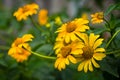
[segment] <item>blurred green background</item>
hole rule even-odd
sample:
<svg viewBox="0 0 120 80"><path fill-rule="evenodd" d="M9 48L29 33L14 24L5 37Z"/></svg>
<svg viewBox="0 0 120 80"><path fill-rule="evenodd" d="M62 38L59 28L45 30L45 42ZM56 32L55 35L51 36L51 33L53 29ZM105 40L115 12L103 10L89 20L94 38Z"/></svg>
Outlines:
<svg viewBox="0 0 120 80"><path fill-rule="evenodd" d="M77 17L80 17L83 12L87 12L89 14L99 11L105 11L109 6L113 4L117 4L120 0L0 0L0 80L120 80L119 75L120 77L120 58L116 58L112 55L111 55L101 62L102 64L100 69L95 69L94 72L90 72L86 73L77 71L77 65L71 65L66 67L68 68L62 71L59 71L54 68L54 60L51 60L40 58L34 55L31 55L28 60L23 63L18 63L8 55L8 51L11 46L11 44L17 37L21 37L23 35L27 33L28 33L34 34L35 38L30 44L32 48L33 51L37 52L41 52L41 54L55 56L53 50L52 50L54 43L56 34L53 34L57 28L58 26L52 24L52 17L59 16L60 16L63 22L73 19ZM13 13L20 7L25 4L32 3L30 2L34 2L38 4L39 4L40 8L45 8L48 10L49 14L51 17L51 27L50 29L42 27L44 31L43 33L38 31L31 22L30 19L23 21L18 22L14 16L13 18ZM116 10L111 13L115 16L115 17L120 18L120 11ZM37 15L33 15L34 19L36 19ZM109 19L110 14L107 18ZM119 50L120 46L118 46Z"/></svg>

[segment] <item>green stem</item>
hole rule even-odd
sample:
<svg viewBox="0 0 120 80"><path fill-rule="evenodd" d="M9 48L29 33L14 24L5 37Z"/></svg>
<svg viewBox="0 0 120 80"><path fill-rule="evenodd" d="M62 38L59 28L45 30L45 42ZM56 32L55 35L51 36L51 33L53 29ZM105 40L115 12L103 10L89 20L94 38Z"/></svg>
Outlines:
<svg viewBox="0 0 120 80"><path fill-rule="evenodd" d="M115 50L117 51L108 52L105 54L114 54L120 52L120 50Z"/></svg>
<svg viewBox="0 0 120 80"><path fill-rule="evenodd" d="M106 49L110 44L111 42L114 38L120 31L119 29L118 31L116 31L112 37L108 42L105 47Z"/></svg>
<svg viewBox="0 0 120 80"><path fill-rule="evenodd" d="M49 59L53 59L53 60L57 58L55 57L53 57L42 55L38 53L31 51L30 50L31 53L42 58Z"/></svg>
<svg viewBox="0 0 120 80"><path fill-rule="evenodd" d="M30 18L34 26L38 29L39 29L40 32L44 32L43 31L40 27L40 26L37 25L31 16L30 17Z"/></svg>

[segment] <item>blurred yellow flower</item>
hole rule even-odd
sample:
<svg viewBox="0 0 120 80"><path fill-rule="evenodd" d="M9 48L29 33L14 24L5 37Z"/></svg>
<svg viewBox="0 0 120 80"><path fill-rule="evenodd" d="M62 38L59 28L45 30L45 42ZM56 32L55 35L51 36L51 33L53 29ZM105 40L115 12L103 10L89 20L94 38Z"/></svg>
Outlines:
<svg viewBox="0 0 120 80"><path fill-rule="evenodd" d="M47 23L46 26L48 28L52 25L49 23Z"/></svg>
<svg viewBox="0 0 120 80"><path fill-rule="evenodd" d="M87 28L88 30L89 28L89 26L85 25L89 23L89 21L81 18L78 19L76 19L70 22L64 24L55 32L58 32L59 35L58 38L61 37L59 38L63 37L66 43L70 43L68 42L73 41L77 39L78 37L75 35L78 34L80 35L80 32L85 32Z"/></svg>
<svg viewBox="0 0 120 80"><path fill-rule="evenodd" d="M62 24L61 18L60 17L56 17L55 20L55 24L59 25Z"/></svg>
<svg viewBox="0 0 120 80"><path fill-rule="evenodd" d="M27 50L31 50L31 48L28 43L27 43L28 41L32 41L32 38L34 38L31 34L27 34L23 36L22 38L18 38L12 43L11 48L9 49L8 54L9 55L18 61L17 62L23 62L24 61L27 60L28 56L30 56L31 53L28 51ZM27 49L27 50L26 49Z"/></svg>
<svg viewBox="0 0 120 80"><path fill-rule="evenodd" d="M84 47L82 48L83 52L80 56L79 54L78 62L79 60L81 62L78 67L78 71L80 71L84 69L84 72L87 72L89 69L89 71L93 71L93 66L91 65L94 65L94 67L99 68L100 66L101 65L97 64L95 60L98 60L99 61L103 59L106 55L104 54L105 50L104 48L98 48L102 43L103 39L100 38L99 40L98 37L99 39L99 35L94 35L92 32L89 37L87 34L80 35L80 37L84 42Z"/></svg>
<svg viewBox="0 0 120 80"><path fill-rule="evenodd" d="M92 17L91 22L94 24L103 22L104 15L103 12L97 12L99 13L92 14L91 17Z"/></svg>
<svg viewBox="0 0 120 80"><path fill-rule="evenodd" d="M84 19L88 19L88 17L87 13L82 13L81 17Z"/></svg>
<svg viewBox="0 0 120 80"><path fill-rule="evenodd" d="M45 9L41 9L39 12L38 17L38 21L40 25L44 25L47 24L48 16L48 11Z"/></svg>
<svg viewBox="0 0 120 80"><path fill-rule="evenodd" d="M37 13L37 11L39 7L37 4L33 3L32 4L28 4L18 9L13 15L16 16L17 20L20 21L23 19L24 20L26 20L28 16L30 16Z"/></svg>
<svg viewBox="0 0 120 80"><path fill-rule="evenodd" d="M77 63L77 61L75 57L73 56L75 55L82 54L83 53L82 48L85 46L83 46L81 41L76 40L68 44L64 43L63 44L63 45L59 47L59 45L63 42L58 43L60 42L56 42L59 44L56 44L54 49L59 51L56 52L57 56L57 60L55 62L55 68L59 68L57 69L60 70L61 72L61 70L66 68L66 65L69 65L70 62L75 63L73 64Z"/></svg>

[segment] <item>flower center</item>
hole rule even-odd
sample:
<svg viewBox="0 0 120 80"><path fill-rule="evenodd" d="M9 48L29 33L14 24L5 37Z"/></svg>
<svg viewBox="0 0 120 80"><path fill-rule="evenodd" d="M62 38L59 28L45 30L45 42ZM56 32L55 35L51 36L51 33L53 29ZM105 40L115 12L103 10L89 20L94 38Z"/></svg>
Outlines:
<svg viewBox="0 0 120 80"><path fill-rule="evenodd" d="M83 48L83 52L82 56L86 59L88 59L92 58L92 57L94 53L94 51L92 47L88 46L84 47Z"/></svg>
<svg viewBox="0 0 120 80"><path fill-rule="evenodd" d="M27 12L28 10L29 12L29 8L26 6L24 6L23 9L23 13Z"/></svg>
<svg viewBox="0 0 120 80"><path fill-rule="evenodd" d="M71 50L71 48L67 46L61 48L61 53L64 58L65 58L70 54Z"/></svg>
<svg viewBox="0 0 120 80"><path fill-rule="evenodd" d="M103 14L101 13L99 13L97 17L99 18L97 19L103 19Z"/></svg>
<svg viewBox="0 0 120 80"><path fill-rule="evenodd" d="M66 27L67 32L69 33L73 32L76 28L76 25L73 23L69 22Z"/></svg>

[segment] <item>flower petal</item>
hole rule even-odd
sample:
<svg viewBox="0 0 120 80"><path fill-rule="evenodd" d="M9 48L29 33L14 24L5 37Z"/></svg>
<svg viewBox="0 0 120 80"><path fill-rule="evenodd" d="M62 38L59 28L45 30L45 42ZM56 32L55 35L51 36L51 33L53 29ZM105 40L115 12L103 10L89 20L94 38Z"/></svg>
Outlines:
<svg viewBox="0 0 120 80"><path fill-rule="evenodd" d="M92 57L92 62L95 67L98 68L100 67L100 65L96 63L96 62Z"/></svg>
<svg viewBox="0 0 120 80"><path fill-rule="evenodd" d="M90 60L89 62L89 69L92 73L93 69L92 64Z"/></svg>
<svg viewBox="0 0 120 80"><path fill-rule="evenodd" d="M97 53L95 52L105 52L105 49L103 48L98 48L93 52Z"/></svg>
<svg viewBox="0 0 120 80"><path fill-rule="evenodd" d="M78 67L78 71L82 71L83 67L84 67L85 61L84 61L80 63Z"/></svg>
<svg viewBox="0 0 120 80"><path fill-rule="evenodd" d="M75 64L76 62L77 64L77 61L73 56L69 55L68 58L71 62Z"/></svg>
<svg viewBox="0 0 120 80"><path fill-rule="evenodd" d="M84 72L86 73L88 70L89 60L87 60L84 65Z"/></svg>
<svg viewBox="0 0 120 80"><path fill-rule="evenodd" d="M95 49L102 44L103 39L98 39L94 44L93 49Z"/></svg>
<svg viewBox="0 0 120 80"><path fill-rule="evenodd" d="M103 53L96 53L92 56L97 60L102 60L106 55Z"/></svg>
<svg viewBox="0 0 120 80"><path fill-rule="evenodd" d="M96 40L99 36L100 35L94 35L94 33L91 33L89 37L89 44L92 48Z"/></svg>

